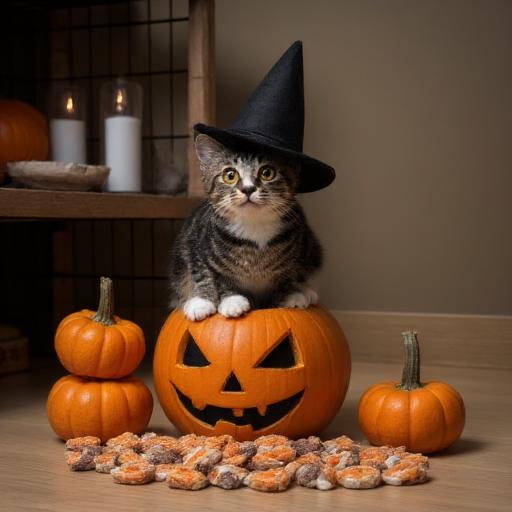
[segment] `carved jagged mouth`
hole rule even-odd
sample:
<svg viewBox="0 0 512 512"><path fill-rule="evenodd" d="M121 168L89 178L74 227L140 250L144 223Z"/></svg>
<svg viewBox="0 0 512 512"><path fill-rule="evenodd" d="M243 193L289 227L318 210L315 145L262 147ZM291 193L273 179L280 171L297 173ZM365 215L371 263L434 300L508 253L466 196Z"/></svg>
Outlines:
<svg viewBox="0 0 512 512"><path fill-rule="evenodd" d="M223 420L234 424L238 426L247 425L251 425L254 430L259 430L267 427L278 421L287 415L299 402L304 392L304 390L284 400L267 405L265 414L261 415L256 407L242 409L243 414L235 416L232 409L208 405L202 410L195 408L192 403L192 400L185 395L174 385L178 397L185 408L196 418L214 427L219 420Z"/></svg>

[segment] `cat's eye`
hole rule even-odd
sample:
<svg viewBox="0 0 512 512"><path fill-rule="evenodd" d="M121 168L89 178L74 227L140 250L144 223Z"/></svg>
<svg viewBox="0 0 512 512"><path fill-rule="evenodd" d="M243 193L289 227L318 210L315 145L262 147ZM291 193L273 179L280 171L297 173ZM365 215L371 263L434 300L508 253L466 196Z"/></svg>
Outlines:
<svg viewBox="0 0 512 512"><path fill-rule="evenodd" d="M274 167L267 165L262 167L261 167L259 171L259 177L264 181L270 181L274 179L276 175L276 171Z"/></svg>
<svg viewBox="0 0 512 512"><path fill-rule="evenodd" d="M239 175L237 171L234 169L229 167L225 169L224 168L222 175L223 182L229 185L233 185L237 183L239 179Z"/></svg>

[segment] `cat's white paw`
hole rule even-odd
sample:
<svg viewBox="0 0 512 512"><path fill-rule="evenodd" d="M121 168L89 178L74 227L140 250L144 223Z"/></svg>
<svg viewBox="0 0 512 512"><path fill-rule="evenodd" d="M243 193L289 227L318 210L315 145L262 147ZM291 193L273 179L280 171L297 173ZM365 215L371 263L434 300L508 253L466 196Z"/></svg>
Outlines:
<svg viewBox="0 0 512 512"><path fill-rule="evenodd" d="M183 308L185 316L190 320L195 321L200 321L216 312L216 307L214 303L207 299L199 297L193 297L185 302Z"/></svg>
<svg viewBox="0 0 512 512"><path fill-rule="evenodd" d="M309 287L303 286L302 291L309 301L309 305L314 305L318 304L319 297L317 292Z"/></svg>
<svg viewBox="0 0 512 512"><path fill-rule="evenodd" d="M284 299L279 305L285 308L306 308L310 306L318 303L318 294L313 290L304 286L300 291L296 291L289 294Z"/></svg>
<svg viewBox="0 0 512 512"><path fill-rule="evenodd" d="M241 295L232 295L222 299L220 303L218 308L218 312L222 315L226 317L236 317L240 316L246 312L250 310L250 304L247 298Z"/></svg>

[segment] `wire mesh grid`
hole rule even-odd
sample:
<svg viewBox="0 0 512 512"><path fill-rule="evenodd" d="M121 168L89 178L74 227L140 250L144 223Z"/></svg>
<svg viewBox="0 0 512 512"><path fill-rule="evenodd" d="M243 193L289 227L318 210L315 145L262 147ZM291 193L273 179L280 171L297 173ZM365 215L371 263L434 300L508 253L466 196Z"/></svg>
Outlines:
<svg viewBox="0 0 512 512"><path fill-rule="evenodd" d="M186 175L187 121L187 30L188 20L186 3L175 0L141 0L123 3L94 5L50 10L48 18L48 32L50 39L50 60L49 67L50 81L69 82L80 85L88 91L88 153L91 164L101 162L99 106L99 89L104 82L120 76L127 77L140 83L144 91L143 136L143 190L147 192L184 192ZM48 87L44 80L38 94L41 99Z"/></svg>
<svg viewBox="0 0 512 512"><path fill-rule="evenodd" d="M65 7L48 9L37 2L22 3L5 11L13 28L23 22L23 30L9 29L9 35L4 33L11 55L0 73L0 93L29 101L45 111L47 93L52 82L67 82L80 85L88 92L87 127L88 161L93 164L100 161L99 89L104 82L121 75L140 82L144 90L143 137L143 191L178 193L186 188L187 162L187 48L188 0L137 0L119 3L67 2ZM35 311L39 299L52 304L52 313L46 315L52 324L35 332L32 348L32 354L51 352L51 337L47 336L65 314L83 308L94 309L98 299L99 276L108 275L114 279L117 313L138 323L144 329L150 349L167 314L169 301L168 278L170 247L182 221L174 220L81 220L47 224L50 228L43 231L53 243L44 245L45 265L36 265L37 271L24 273L21 266L14 275L6 268L1 272L6 289L28 290L27 276L39 277L41 282L30 301L30 308ZM20 253L33 250L29 237L14 236L9 250L11 262ZM17 313L29 299L20 292L21 303L11 309L10 319L31 332L27 319ZM22 67L16 63L20 58L24 59Z"/></svg>

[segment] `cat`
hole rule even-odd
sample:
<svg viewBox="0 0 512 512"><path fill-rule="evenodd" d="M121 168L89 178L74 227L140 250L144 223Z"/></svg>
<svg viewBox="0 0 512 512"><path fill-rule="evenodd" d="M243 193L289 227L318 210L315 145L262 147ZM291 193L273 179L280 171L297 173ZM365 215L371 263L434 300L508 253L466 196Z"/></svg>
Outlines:
<svg viewBox="0 0 512 512"><path fill-rule="evenodd" d="M280 156L232 151L208 135L200 134L195 138L195 146L207 195L204 201L185 222L173 245L171 263L171 287L177 295L177 305L182 307L187 318L198 321L217 312L226 317L238 317L253 308L284 307L305 308L318 302L318 294L306 285L307 280L322 264L322 251L320 243L308 225L303 210L294 196L301 167Z"/></svg>

